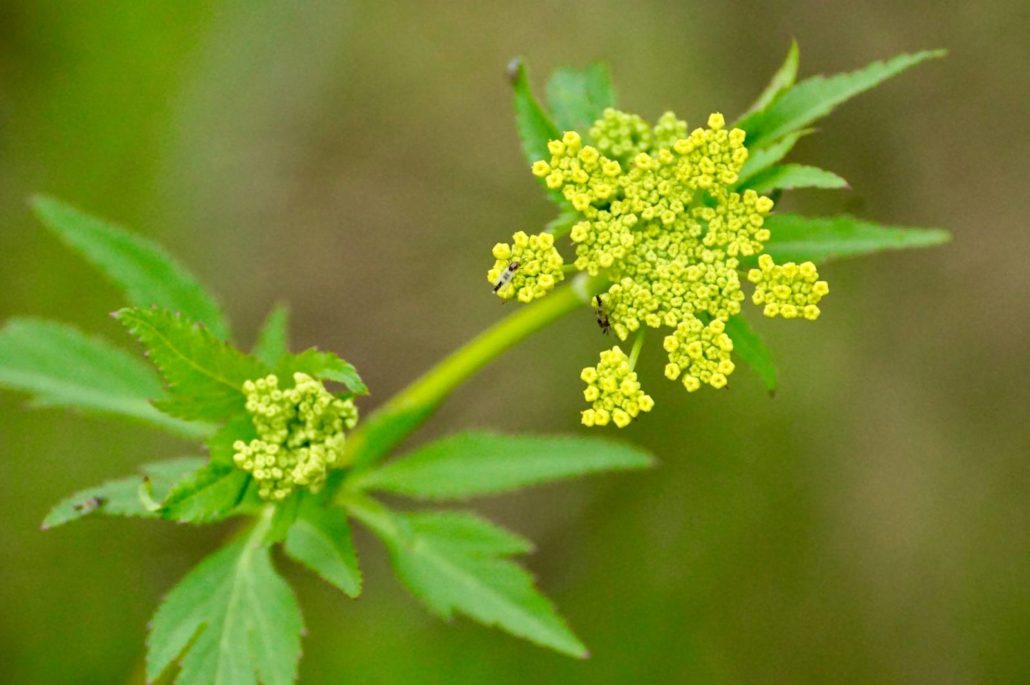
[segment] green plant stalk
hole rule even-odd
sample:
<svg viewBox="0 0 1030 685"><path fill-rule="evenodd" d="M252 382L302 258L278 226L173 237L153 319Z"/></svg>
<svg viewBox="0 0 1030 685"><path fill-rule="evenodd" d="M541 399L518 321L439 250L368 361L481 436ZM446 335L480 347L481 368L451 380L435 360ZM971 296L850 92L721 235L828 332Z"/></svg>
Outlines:
<svg viewBox="0 0 1030 685"><path fill-rule="evenodd" d="M598 281L579 277L570 284L529 305L521 307L449 355L369 415L349 437L340 465L360 470L373 464L429 417L442 401L466 380L495 358L536 331L547 326L589 300Z"/></svg>

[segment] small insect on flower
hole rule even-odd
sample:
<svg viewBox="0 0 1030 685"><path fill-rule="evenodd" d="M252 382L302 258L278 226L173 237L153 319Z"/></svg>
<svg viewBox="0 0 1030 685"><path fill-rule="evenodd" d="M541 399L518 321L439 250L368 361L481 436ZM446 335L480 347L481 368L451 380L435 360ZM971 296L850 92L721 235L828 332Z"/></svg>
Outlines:
<svg viewBox="0 0 1030 685"><path fill-rule="evenodd" d="M97 496L92 496L74 505L75 511L83 515L89 514L103 506L107 502L106 498Z"/></svg>
<svg viewBox="0 0 1030 685"><path fill-rule="evenodd" d="M598 326L600 327L602 334L607 335L612 327L608 316L604 309L604 305L600 295L596 295L594 308Z"/></svg>
<svg viewBox="0 0 1030 685"><path fill-rule="evenodd" d="M518 261L512 261L496 280L493 285L493 292L495 293L511 281L515 273L518 269L520 265Z"/></svg>

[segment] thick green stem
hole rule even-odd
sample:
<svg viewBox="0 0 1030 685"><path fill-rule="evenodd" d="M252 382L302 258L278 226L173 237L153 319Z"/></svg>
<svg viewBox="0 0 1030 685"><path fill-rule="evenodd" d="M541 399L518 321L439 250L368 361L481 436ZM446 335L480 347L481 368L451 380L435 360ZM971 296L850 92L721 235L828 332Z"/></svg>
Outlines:
<svg viewBox="0 0 1030 685"><path fill-rule="evenodd" d="M589 300L595 283L581 277L569 285L558 289L544 298L517 310L448 356L373 412L348 439L341 466L366 467L380 458L430 416L445 398L471 376L496 357L534 332L548 325Z"/></svg>

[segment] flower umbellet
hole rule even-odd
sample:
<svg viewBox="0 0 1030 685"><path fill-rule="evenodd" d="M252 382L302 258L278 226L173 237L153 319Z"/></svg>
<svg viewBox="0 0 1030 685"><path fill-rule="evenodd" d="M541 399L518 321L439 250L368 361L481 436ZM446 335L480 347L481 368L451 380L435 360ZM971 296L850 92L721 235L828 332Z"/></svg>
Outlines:
<svg viewBox="0 0 1030 685"><path fill-rule="evenodd" d="M294 388L280 389L277 375L244 382L243 389L246 399L246 407L259 437L248 442L239 440L234 443L234 461L240 468L251 473L258 485L260 498L279 502L290 495L298 485L316 493L324 484L328 471L341 457L345 442L344 429L351 429L357 424L358 412L352 399L341 399L329 393L321 382L304 373L293 373Z"/></svg>
<svg viewBox="0 0 1030 685"><path fill-rule="evenodd" d="M728 129L722 113L712 113L706 125L688 133L687 124L667 111L653 128L639 116L608 107L588 131L586 140L575 130L547 143L551 159L533 162L531 171L551 189L559 192L578 217L568 231L575 250L574 268L602 280L600 301L617 336L623 340L645 327L674 329L663 344L670 358L664 374L693 392L703 385L722 389L735 366L730 357L734 344L724 331L727 320L741 312L743 275L757 286L752 299L769 316L817 318L819 300L829 290L812 263L775 265L770 255L761 255L758 268L746 273L741 261L761 254L771 233L763 224L773 208L773 200L750 189L738 190L739 173L749 157L744 129ZM624 399L625 409L611 392L595 398L596 386L590 386L586 400L594 405L582 413L582 422L589 426L613 424L621 428L651 404ZM526 301L544 295L553 285L552 275L535 269L519 276L519 300ZM584 369L584 381L611 367L617 348L602 353L601 365ZM487 277L496 278L513 251L500 244L493 254L498 261ZM532 237L544 244L547 233ZM625 372L633 371L624 359ZM557 266L561 258L550 257Z"/></svg>

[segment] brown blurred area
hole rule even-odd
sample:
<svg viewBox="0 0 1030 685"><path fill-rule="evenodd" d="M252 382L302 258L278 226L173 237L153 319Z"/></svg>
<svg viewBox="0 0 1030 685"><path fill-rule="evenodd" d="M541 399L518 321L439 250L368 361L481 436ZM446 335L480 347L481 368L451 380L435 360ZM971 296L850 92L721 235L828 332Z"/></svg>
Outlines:
<svg viewBox="0 0 1030 685"><path fill-rule="evenodd" d="M129 345L107 314L121 304L117 291L35 224L25 202L33 192L49 192L163 242L220 294L245 344L277 299L293 307L295 348L318 344L355 362L373 391L366 412L443 355L507 312L485 287L490 245L519 229L537 230L553 215L519 151L503 67L514 54L525 56L539 89L551 68L605 59L613 70L622 106L652 119L671 108L694 125L716 109L732 116L746 107L781 61L792 36L800 40L802 75L846 70L901 52L944 46L950 52L843 106L798 146L792 158L841 173L853 190L795 192L778 207L808 213L848 212L889 224L947 227L955 238L946 248L837 263L822 269L832 288L819 323L757 322L779 361L782 387L771 400L745 368L726 391L690 395L661 378L661 349L653 339L645 350L642 375L659 405L622 436L653 449L662 464L650 473L604 477L484 502L479 508L539 543L529 564L593 654L577 663L461 620L449 626L431 617L399 589L375 540L359 536L368 589L355 603L280 559L297 588L308 624L300 681L306 683L1010 683L1030 681L1030 544L1028 508L1030 288L1027 233L1030 12L1025 2L595 2L591 3L149 2L68 3L8 0L0 10L0 314L57 317ZM131 471L137 463L196 450L137 427L118 427L102 419L24 410L22 398L1 394L0 419L0 680L6 683L115 683L129 680L142 653L145 623L161 595L227 532L99 518L43 534L38 525L49 506L75 489ZM503 357L458 392L416 439L471 427L541 432L578 431L579 371L606 344L586 308Z"/></svg>

